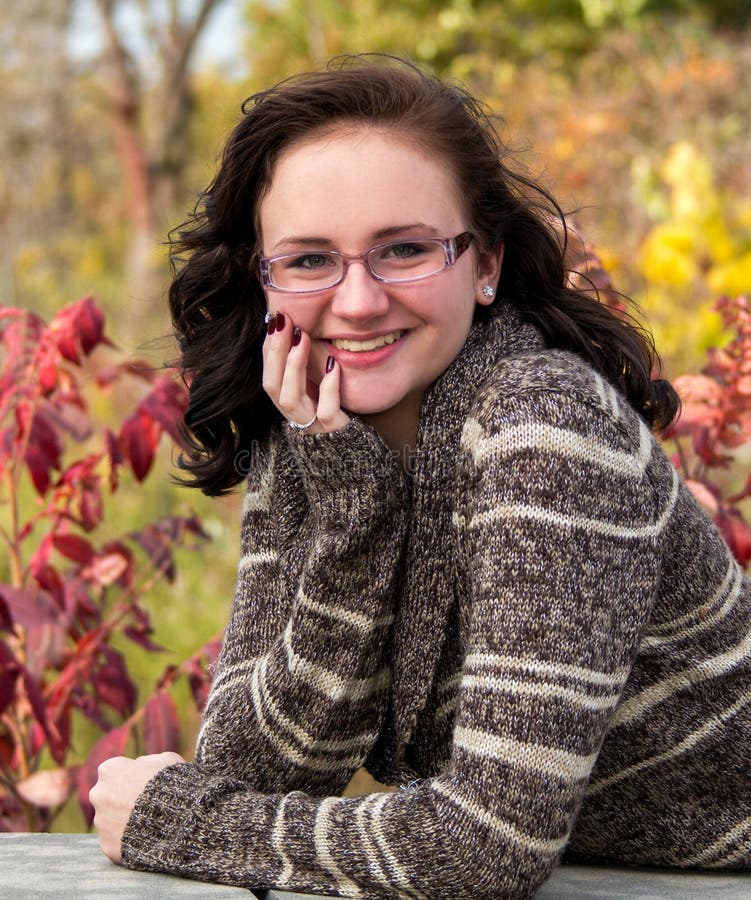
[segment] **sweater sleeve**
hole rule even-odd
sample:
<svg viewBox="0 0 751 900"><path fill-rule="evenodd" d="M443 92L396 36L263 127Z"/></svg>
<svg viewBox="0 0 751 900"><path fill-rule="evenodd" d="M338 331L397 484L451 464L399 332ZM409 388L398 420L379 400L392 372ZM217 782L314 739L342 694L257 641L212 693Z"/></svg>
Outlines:
<svg viewBox="0 0 751 900"><path fill-rule="evenodd" d="M393 615L394 589L402 547L405 515L400 487L401 470L375 432L355 420L338 433L321 435L287 435L258 454L244 503L241 558L234 604L197 743L196 762L204 773L229 774L264 792L304 788L314 794L338 793L366 755L378 732L389 681L386 641Z"/></svg>
<svg viewBox="0 0 751 900"><path fill-rule="evenodd" d="M542 392L497 407L490 404L466 423L463 439L466 467L454 523L464 550L472 598L463 668L459 676L451 762L444 772L395 793L352 798L314 797L297 791L262 796L234 777L207 776L194 764L177 765L158 774L141 795L123 840L123 859L127 865L255 888L276 887L352 897L529 898L548 875L566 844L591 770L633 660L654 591L659 536L668 512L645 474L652 444L646 429L634 440L613 415L559 394L548 411Z"/></svg>

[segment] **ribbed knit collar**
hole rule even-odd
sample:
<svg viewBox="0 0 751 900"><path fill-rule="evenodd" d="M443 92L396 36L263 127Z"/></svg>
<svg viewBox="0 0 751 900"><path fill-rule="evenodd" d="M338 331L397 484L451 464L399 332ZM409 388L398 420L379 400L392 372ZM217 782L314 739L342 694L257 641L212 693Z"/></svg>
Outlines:
<svg viewBox="0 0 751 900"><path fill-rule="evenodd" d="M501 358L542 347L543 342L538 330L524 322L514 307L504 304L474 324L461 351L449 367L426 393L421 410L413 463L412 517L405 566L403 596L397 612L394 634L392 705L397 745L409 743L419 714L429 695L443 642L452 638L446 634L447 620L457 582L456 555L452 540L452 516L456 486L456 464L459 457L461 433L476 393Z"/></svg>

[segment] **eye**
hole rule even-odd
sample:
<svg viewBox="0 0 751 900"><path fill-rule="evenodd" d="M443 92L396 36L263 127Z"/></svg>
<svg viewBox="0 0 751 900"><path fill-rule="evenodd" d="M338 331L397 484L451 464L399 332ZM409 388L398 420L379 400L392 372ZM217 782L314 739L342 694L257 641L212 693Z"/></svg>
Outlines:
<svg viewBox="0 0 751 900"><path fill-rule="evenodd" d="M335 260L329 255L322 253L311 253L303 255L292 256L283 261L285 268L310 270L317 270L336 265Z"/></svg>
<svg viewBox="0 0 751 900"><path fill-rule="evenodd" d="M396 260L408 259L425 252L425 245L415 242L400 242L387 245L382 250L380 258Z"/></svg>

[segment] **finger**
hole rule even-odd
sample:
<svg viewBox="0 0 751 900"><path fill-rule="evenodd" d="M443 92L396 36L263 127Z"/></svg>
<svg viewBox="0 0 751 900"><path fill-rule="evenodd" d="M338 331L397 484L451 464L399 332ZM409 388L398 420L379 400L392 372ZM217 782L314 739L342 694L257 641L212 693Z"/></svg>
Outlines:
<svg viewBox="0 0 751 900"><path fill-rule="evenodd" d="M340 389L341 368L336 362L334 357L329 357L327 364L327 370L320 384L317 411L317 431L332 431L342 429L350 420L349 416L341 409Z"/></svg>
<svg viewBox="0 0 751 900"><path fill-rule="evenodd" d="M156 768L166 767L175 764L185 762L184 758L179 754L173 751L163 751L158 753L142 755L136 758L136 762Z"/></svg>
<svg viewBox="0 0 751 900"><path fill-rule="evenodd" d="M124 761L129 761L127 757L121 756L112 756L100 763L97 769L98 780L106 779L112 771L120 769Z"/></svg>
<svg viewBox="0 0 751 900"><path fill-rule="evenodd" d="M275 404L277 403L291 342L294 325L287 314L277 312L272 320L268 323L267 334L262 348L263 362L262 386Z"/></svg>
<svg viewBox="0 0 751 900"><path fill-rule="evenodd" d="M310 397L308 378L308 364L311 346L309 335L296 328L288 355L279 394L279 407L287 419L298 422L308 421L315 414L316 400Z"/></svg>

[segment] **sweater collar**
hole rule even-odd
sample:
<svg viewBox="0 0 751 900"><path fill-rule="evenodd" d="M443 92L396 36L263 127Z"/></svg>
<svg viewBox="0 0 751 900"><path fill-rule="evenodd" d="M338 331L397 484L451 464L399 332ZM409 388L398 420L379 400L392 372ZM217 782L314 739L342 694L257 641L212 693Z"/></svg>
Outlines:
<svg viewBox="0 0 751 900"><path fill-rule="evenodd" d="M402 745L409 742L419 715L429 696L442 646L447 637L447 620L458 582L452 528L457 461L460 456L461 433L477 391L502 358L542 347L543 342L538 330L524 322L514 307L504 304L473 325L461 351L449 367L426 393L421 410L413 462L412 518L405 564L404 591L396 620L393 668L393 707L397 742Z"/></svg>
<svg viewBox="0 0 751 900"><path fill-rule="evenodd" d="M426 450L436 443L445 447L448 440L455 437L457 449L461 428L477 389L485 381L499 360L505 357L538 349L544 346L541 334L534 326L524 321L517 309L507 303L503 303L473 324L463 348L449 367L426 392L421 409L416 448L419 460L421 450Z"/></svg>

